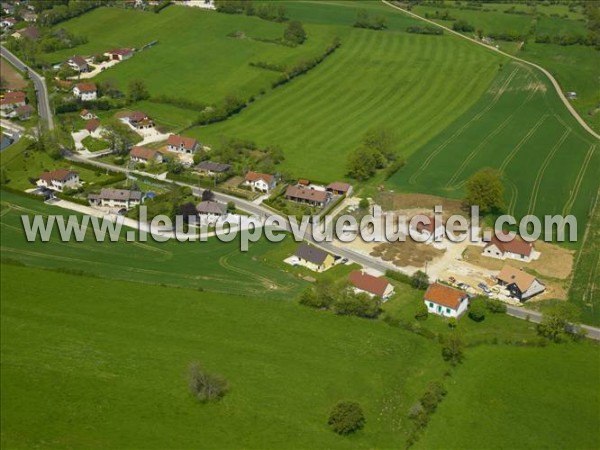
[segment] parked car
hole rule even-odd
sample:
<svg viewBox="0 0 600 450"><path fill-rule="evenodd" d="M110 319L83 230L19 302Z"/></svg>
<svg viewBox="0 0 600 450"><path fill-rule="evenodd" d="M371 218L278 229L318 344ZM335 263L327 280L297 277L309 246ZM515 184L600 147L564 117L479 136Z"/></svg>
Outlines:
<svg viewBox="0 0 600 450"><path fill-rule="evenodd" d="M464 290L467 290L471 288L470 285L469 285L465 283L461 282L457 284L457 287Z"/></svg>
<svg viewBox="0 0 600 450"><path fill-rule="evenodd" d="M484 283L479 283L478 286L484 293L489 294L491 293L491 291L489 287Z"/></svg>

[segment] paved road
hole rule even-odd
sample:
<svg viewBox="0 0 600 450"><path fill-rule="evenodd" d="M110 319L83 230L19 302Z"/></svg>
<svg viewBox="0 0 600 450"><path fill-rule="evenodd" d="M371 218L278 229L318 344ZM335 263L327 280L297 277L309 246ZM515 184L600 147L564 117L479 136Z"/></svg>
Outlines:
<svg viewBox="0 0 600 450"><path fill-rule="evenodd" d="M443 29L447 32L458 36L509 58L516 61L526 64L539 70L546 75L554 87L559 97L569 112L585 130L597 139L600 139L600 135L593 130L578 114L564 94L559 84L552 74L544 68L536 64L521 58L515 56L490 46L470 37L464 35L450 28L406 10L393 4L386 0L382 0L383 3L406 14L435 26Z"/></svg>
<svg viewBox="0 0 600 450"><path fill-rule="evenodd" d="M44 78L42 77L30 68L3 46L0 46L0 54L19 70L28 72L31 79L33 81L37 96L38 110L40 117L47 125L48 129L52 130L54 127L52 112L50 108L48 93Z"/></svg>

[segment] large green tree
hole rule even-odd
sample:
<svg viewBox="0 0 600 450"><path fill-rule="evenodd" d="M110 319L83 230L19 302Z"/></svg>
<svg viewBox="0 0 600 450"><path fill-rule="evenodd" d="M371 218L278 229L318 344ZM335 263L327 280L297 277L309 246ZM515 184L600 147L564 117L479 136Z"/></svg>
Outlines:
<svg viewBox="0 0 600 450"><path fill-rule="evenodd" d="M295 44L299 45L303 43L306 39L307 35L305 31L301 22L297 20L291 20L288 25L284 32L284 39Z"/></svg>
<svg viewBox="0 0 600 450"><path fill-rule="evenodd" d="M465 206L469 207L473 205L479 206L481 214L499 213L505 208L504 199L504 189L499 172L490 168L486 168L477 172L468 179L465 186L466 194L464 201Z"/></svg>

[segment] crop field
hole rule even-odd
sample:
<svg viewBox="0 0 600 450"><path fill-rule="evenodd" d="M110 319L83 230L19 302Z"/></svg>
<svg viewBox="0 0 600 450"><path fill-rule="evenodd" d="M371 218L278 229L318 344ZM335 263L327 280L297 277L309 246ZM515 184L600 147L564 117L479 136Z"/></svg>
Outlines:
<svg viewBox="0 0 600 450"><path fill-rule="evenodd" d="M409 425L406 412L431 381L440 378L446 366L435 343L377 321L335 316L289 302L168 288L120 281L112 281L2 264L1 303L1 448L316 448L402 448ZM208 371L222 375L229 383L229 392L216 404L199 404L187 391L187 369L192 361L200 361ZM368 421L363 431L346 438L331 432L326 421L332 406L340 400L360 401Z"/></svg>
<svg viewBox="0 0 600 450"><path fill-rule="evenodd" d="M278 38L282 36L285 25L245 16L222 14L188 7L170 6L159 14L115 8L100 8L58 26L76 34L86 36L89 42L75 48L45 55L46 60L52 62L62 61L74 54L91 55L120 47L140 48L154 41L159 41L156 45L103 72L95 80L112 80L124 91L130 79L144 79L150 94L181 98L209 103L222 101L226 95L235 95L247 98L268 87L281 74L248 66L250 62L265 61L286 65L302 59L320 54L333 38L327 29L311 28L307 30L311 37L304 45L295 48L257 41L250 38ZM236 39L227 35L239 31L246 33L247 39Z"/></svg>
<svg viewBox="0 0 600 450"><path fill-rule="evenodd" d="M574 345L553 345L545 348L479 347L473 349L464 365L458 368L449 387L448 394L435 413L423 438L415 447L419 449L444 448L510 449L529 448L558 448L587 449L596 448L600 439L598 424L600 420L600 392L597 388L600 377L600 346L587 342Z"/></svg>
<svg viewBox="0 0 600 450"><path fill-rule="evenodd" d="M273 251L279 252L278 244L264 240L252 245L248 253L240 252L238 242L224 243L214 238L204 242L178 242L155 243L150 237L148 242L126 243L124 235L119 242L96 242L93 238L93 232L89 230L84 242L62 242L56 232L48 243L26 241L21 220L21 214L35 215L65 214L70 212L57 207L51 207L37 201L2 191L1 214L2 245L0 255L4 258L22 263L30 266L80 272L108 279L127 280L145 283L202 289L213 292L276 298L294 298L306 283L276 267L257 263ZM296 247L290 243L290 253Z"/></svg>
<svg viewBox="0 0 600 450"><path fill-rule="evenodd" d="M574 214L578 220L578 233L582 236L598 187L600 176L600 155L597 142L586 134L576 122L565 112L564 107L552 91L549 83L538 73L521 64L511 63L505 67L484 96L462 117L432 140L411 158L406 165L390 179L390 186L402 190L454 197L462 196L464 183L473 173L484 167L496 168L502 173L506 188L507 213L520 217L530 213L539 216L549 214Z"/></svg>

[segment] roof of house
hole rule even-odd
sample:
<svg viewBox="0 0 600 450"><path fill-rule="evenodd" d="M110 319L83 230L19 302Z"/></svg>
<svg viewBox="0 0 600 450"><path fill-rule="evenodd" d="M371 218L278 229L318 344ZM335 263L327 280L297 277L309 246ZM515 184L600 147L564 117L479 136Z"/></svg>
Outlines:
<svg viewBox="0 0 600 450"><path fill-rule="evenodd" d="M246 173L245 180L245 181L250 182L255 182L261 180L265 181L267 184L271 184L274 180L274 176L272 175L250 171Z"/></svg>
<svg viewBox="0 0 600 450"><path fill-rule="evenodd" d="M368 274L361 270L355 270L350 273L348 279L352 285L359 289L381 297L384 295L389 283L385 278L376 277Z"/></svg>
<svg viewBox="0 0 600 450"><path fill-rule="evenodd" d="M348 192L352 186L350 184L342 182L331 182L327 187L328 190L332 190L342 192Z"/></svg>
<svg viewBox="0 0 600 450"><path fill-rule="evenodd" d="M299 179L298 182L299 185L308 186L310 183L311 182L307 179Z"/></svg>
<svg viewBox="0 0 600 450"><path fill-rule="evenodd" d="M304 188L296 186L289 186L286 190L285 197L291 197L296 198L304 200L313 201L322 203L326 201L328 197L327 192L313 189Z"/></svg>
<svg viewBox="0 0 600 450"><path fill-rule="evenodd" d="M4 105L5 104L9 104L20 103L25 102L26 98L26 94L24 92L20 91L12 91L10 92L5 92L3 97L4 98L0 99L0 104Z"/></svg>
<svg viewBox="0 0 600 450"><path fill-rule="evenodd" d="M107 52L107 53L111 54L120 55L125 55L133 52L133 49L131 48L117 48L119 49L114 49Z"/></svg>
<svg viewBox="0 0 600 450"><path fill-rule="evenodd" d="M172 146L178 147L182 147L189 150L193 150L198 144L197 140L193 138L187 137L171 134L167 141L167 145Z"/></svg>
<svg viewBox="0 0 600 450"><path fill-rule="evenodd" d="M100 122L98 119L94 118L92 119L91 119L86 122L85 129L89 132L93 132L100 126Z"/></svg>
<svg viewBox="0 0 600 450"><path fill-rule="evenodd" d="M143 112L139 111L135 111L126 116L130 121L137 122L141 121L145 119L148 119L148 116Z"/></svg>
<svg viewBox="0 0 600 450"><path fill-rule="evenodd" d="M209 161L201 161L194 169L216 172L225 172L231 169L231 165Z"/></svg>
<svg viewBox="0 0 600 450"><path fill-rule="evenodd" d="M91 82L86 82L82 83L78 83L75 87L81 92L96 92L97 90L96 84Z"/></svg>
<svg viewBox="0 0 600 450"><path fill-rule="evenodd" d="M526 292L531 286L536 279L534 276L527 273L523 271L508 265L505 265L502 269L497 278L507 284L514 284L518 287L521 292Z"/></svg>
<svg viewBox="0 0 600 450"><path fill-rule="evenodd" d="M67 169L62 168L54 171L50 171L44 172L40 175L40 179L42 179L49 183L52 181L57 181L61 182L66 180L73 175L78 175L78 173Z"/></svg>
<svg viewBox="0 0 600 450"><path fill-rule="evenodd" d="M117 200L121 201L132 200L141 200L142 196L142 192L133 190L118 189L110 188L103 188L99 194L89 194L87 198L92 199Z"/></svg>
<svg viewBox="0 0 600 450"><path fill-rule="evenodd" d="M508 252L520 255L529 256L533 250L533 243L524 241L523 239L516 235L512 240L506 241L509 237L508 238L508 233L497 233L501 236L503 236L502 240L498 238L498 235L494 235L491 240L484 248L494 245L500 249L503 253Z"/></svg>
<svg viewBox="0 0 600 450"><path fill-rule="evenodd" d="M7 17L2 19L3 22L9 22L13 24L13 25L18 22L17 21L14 17Z"/></svg>
<svg viewBox="0 0 600 450"><path fill-rule="evenodd" d="M13 34L19 34L20 36L28 38L34 40L38 39L41 35L41 34L40 30L36 27L28 27L20 30Z"/></svg>
<svg viewBox="0 0 600 450"><path fill-rule="evenodd" d="M130 152L130 157L134 157L140 159L148 161L154 159L159 151L140 146L134 146Z"/></svg>
<svg viewBox="0 0 600 450"><path fill-rule="evenodd" d="M303 243L298 248L295 254L298 258L308 261L315 264L319 265L323 264L329 253L316 247Z"/></svg>
<svg viewBox="0 0 600 450"><path fill-rule="evenodd" d="M67 61L70 62L80 67L85 66L87 66L87 63L83 57L77 55L72 57Z"/></svg>
<svg viewBox="0 0 600 450"><path fill-rule="evenodd" d="M457 310L463 299L467 298L467 294L463 291L436 282L430 285L424 295L425 300L434 302L440 305Z"/></svg>
<svg viewBox="0 0 600 450"><path fill-rule="evenodd" d="M27 104L25 105L19 106L16 110L17 115L21 116L33 114L34 109L31 105Z"/></svg>
<svg viewBox="0 0 600 450"><path fill-rule="evenodd" d="M83 117L91 113L89 110L85 109L84 109L80 112L80 116Z"/></svg>
<svg viewBox="0 0 600 450"><path fill-rule="evenodd" d="M227 210L227 206L219 202L211 201L202 201L196 206L196 210L197 210L199 214L225 214Z"/></svg>

